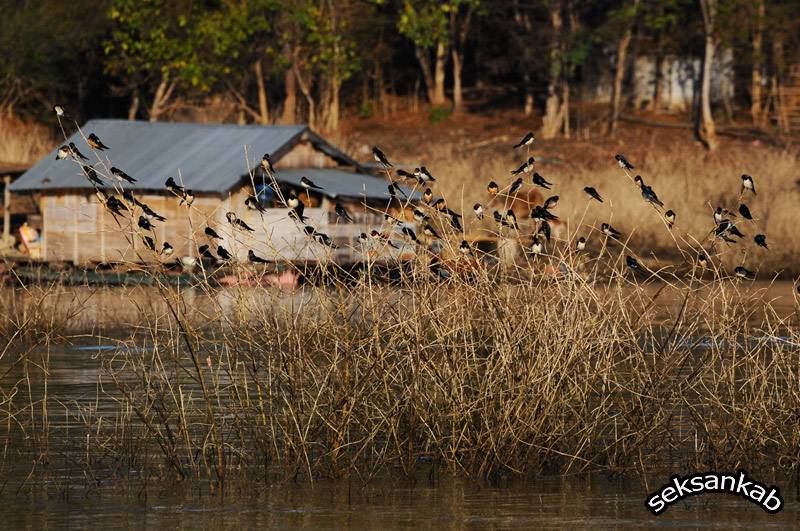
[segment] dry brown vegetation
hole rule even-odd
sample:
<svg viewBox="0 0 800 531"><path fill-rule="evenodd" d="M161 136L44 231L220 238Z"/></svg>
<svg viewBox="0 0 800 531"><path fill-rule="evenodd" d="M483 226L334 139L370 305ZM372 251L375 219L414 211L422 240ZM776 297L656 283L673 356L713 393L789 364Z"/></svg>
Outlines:
<svg viewBox="0 0 800 531"><path fill-rule="evenodd" d="M48 127L10 115L0 113L0 163L16 165L33 165L54 148L56 141Z"/></svg>

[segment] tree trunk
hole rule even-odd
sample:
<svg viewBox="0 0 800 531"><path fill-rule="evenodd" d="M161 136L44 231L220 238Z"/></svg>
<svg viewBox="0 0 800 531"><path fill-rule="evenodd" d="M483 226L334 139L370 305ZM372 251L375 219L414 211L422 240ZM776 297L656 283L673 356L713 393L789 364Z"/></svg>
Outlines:
<svg viewBox="0 0 800 531"><path fill-rule="evenodd" d="M560 54L560 44L563 21L560 9L560 2L552 1L547 3L550 13L553 34L550 46L550 77L548 82L547 97L545 104L545 113L542 120L542 130L541 134L544 139L550 139L556 137L562 126L564 109L558 91L561 86L561 77L563 69Z"/></svg>
<svg viewBox="0 0 800 531"><path fill-rule="evenodd" d="M295 58L289 43L284 43L283 53L291 63L288 66L284 76L285 96L281 121L284 124L292 124L296 123L297 89L297 84L295 79L294 66L294 62Z"/></svg>
<svg viewBox="0 0 800 531"><path fill-rule="evenodd" d="M311 129L315 129L316 107L315 102L308 83L303 79L300 73L296 62L293 62L293 67L296 81L306 99L308 106L308 117L307 124Z"/></svg>
<svg viewBox="0 0 800 531"><path fill-rule="evenodd" d="M424 48L418 45L415 48L415 53L422 71L428 97L428 101L433 105L435 100L434 77L431 65L428 51Z"/></svg>
<svg viewBox="0 0 800 531"><path fill-rule="evenodd" d="M712 63L715 45L714 40L714 23L716 12L716 0L700 0L702 10L705 36L705 51L703 65L703 70L701 92L701 112L698 117L701 121L697 128L701 133L707 148L710 151L715 151L718 146L718 140L715 131L715 126L711 110L710 99L710 92L712 68Z"/></svg>
<svg viewBox="0 0 800 531"><path fill-rule="evenodd" d="M533 61L531 46L527 46L527 41L523 38L517 37L514 42L517 44L518 49L522 49L522 63L521 65L524 96L524 116L529 116L533 113L534 95L532 80L529 66ZM515 0L514 5L514 17L519 34L529 37L532 33L532 24L527 10L520 9L519 0Z"/></svg>
<svg viewBox="0 0 800 531"><path fill-rule="evenodd" d="M444 44L440 42L437 44L436 53L434 88L434 100L432 101L432 105L437 106L442 106L446 103L445 92L445 67L447 54L447 50Z"/></svg>
<svg viewBox="0 0 800 531"><path fill-rule="evenodd" d="M156 91L150 110L149 117L149 121L156 122L165 109L167 103L170 99L174 89L177 84L177 79L168 80L166 75L162 74L162 78Z"/></svg>
<svg viewBox="0 0 800 531"><path fill-rule="evenodd" d="M633 10L626 22L623 34L618 44L617 62L614 82L612 90L610 117L608 128L609 133L616 134L618 120L622 101L622 86L624 78L627 58L627 52L632 36L632 29L635 12L641 0L633 0Z"/></svg>
<svg viewBox="0 0 800 531"><path fill-rule="evenodd" d="M460 112L463 110L463 101L461 77L462 73L462 62L463 56L453 47L451 55L453 63L453 78L454 82L453 89L454 112Z"/></svg>
<svg viewBox="0 0 800 531"><path fill-rule="evenodd" d="M751 113L754 125L758 126L761 125L761 110L762 88L763 79L762 74L763 65L762 54L764 26L765 8L765 0L757 0L757 17L756 26L753 37L753 58L751 70Z"/></svg>
<svg viewBox="0 0 800 531"><path fill-rule="evenodd" d="M254 73L256 78L258 90L259 110L259 122L264 125L269 124L269 117L267 96L262 68L262 60L259 58L254 64Z"/></svg>
<svg viewBox="0 0 800 531"><path fill-rule="evenodd" d="M138 90L133 93L130 107L128 113L128 120L135 120L137 115L140 104L140 99L139 95Z"/></svg>

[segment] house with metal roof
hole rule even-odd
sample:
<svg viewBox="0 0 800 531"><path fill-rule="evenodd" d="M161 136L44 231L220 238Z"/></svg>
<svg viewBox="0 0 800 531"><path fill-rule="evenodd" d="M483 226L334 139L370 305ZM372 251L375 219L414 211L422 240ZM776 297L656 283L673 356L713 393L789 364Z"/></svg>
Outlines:
<svg viewBox="0 0 800 531"><path fill-rule="evenodd" d="M198 248L207 243L214 252L220 244L240 261L246 261L249 249L271 262L350 262L359 259L359 234L381 226L386 209L402 210L391 205L387 182L303 125L278 125L270 126L151 122L105 119L89 121L67 139L87 160L69 154L61 159L55 149L9 186L11 192L37 197L42 218L41 247L43 260L71 262L76 265L159 260L158 256L147 248L144 236L150 236L159 250L166 241L174 248L174 256L198 257ZM125 191L167 221L152 221L152 230L139 228L137 221L143 212L141 205L128 205L129 210L118 216L108 211L104 194L122 198ZM305 203L304 224L289 216L282 200L292 191ZM169 177L195 195L190 207L164 185ZM324 245L307 233L305 224L329 236L337 248ZM337 202L349 209L355 223L343 223L333 211ZM254 231L235 228L225 216L231 211ZM262 154L269 153L275 172L272 177L261 167ZM86 140L93 133L108 150L94 149ZM136 180L133 184L122 180L112 174L112 166ZM307 190L299 183L304 175L322 189ZM212 239L204 232L208 226L221 236L221 240ZM90 165L101 185L86 178ZM249 208L244 201L252 197L260 208Z"/></svg>

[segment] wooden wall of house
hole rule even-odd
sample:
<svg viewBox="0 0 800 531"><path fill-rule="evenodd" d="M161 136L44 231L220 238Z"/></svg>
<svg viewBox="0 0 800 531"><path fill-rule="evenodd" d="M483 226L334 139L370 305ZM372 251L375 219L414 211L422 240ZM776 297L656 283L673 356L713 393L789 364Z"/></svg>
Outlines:
<svg viewBox="0 0 800 531"><path fill-rule="evenodd" d="M315 149L309 141L301 141L288 153L286 154L278 161L274 165L277 169L284 168L334 168L340 165L336 160L322 152Z"/></svg>

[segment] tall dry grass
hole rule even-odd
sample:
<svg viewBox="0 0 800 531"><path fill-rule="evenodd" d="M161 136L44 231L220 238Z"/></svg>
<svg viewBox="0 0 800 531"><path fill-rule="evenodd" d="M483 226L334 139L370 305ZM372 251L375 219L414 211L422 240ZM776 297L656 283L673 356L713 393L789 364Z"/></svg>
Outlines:
<svg viewBox="0 0 800 531"><path fill-rule="evenodd" d="M53 149L56 143L51 131L46 126L14 116L5 115L0 112L0 162L11 164L26 165L33 165Z"/></svg>

